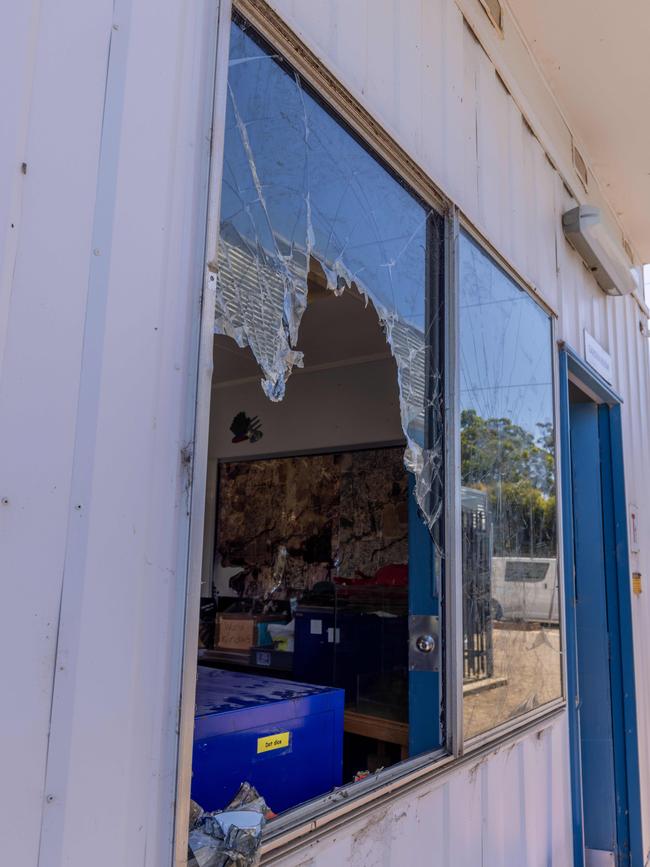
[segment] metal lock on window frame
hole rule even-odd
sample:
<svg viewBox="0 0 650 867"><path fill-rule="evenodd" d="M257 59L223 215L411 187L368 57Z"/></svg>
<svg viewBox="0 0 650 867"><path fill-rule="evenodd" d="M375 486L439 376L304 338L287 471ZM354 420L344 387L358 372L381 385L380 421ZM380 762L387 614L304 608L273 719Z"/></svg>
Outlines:
<svg viewBox="0 0 650 867"><path fill-rule="evenodd" d="M439 671L439 617L431 615L409 615L409 671L424 671L435 672Z"/></svg>

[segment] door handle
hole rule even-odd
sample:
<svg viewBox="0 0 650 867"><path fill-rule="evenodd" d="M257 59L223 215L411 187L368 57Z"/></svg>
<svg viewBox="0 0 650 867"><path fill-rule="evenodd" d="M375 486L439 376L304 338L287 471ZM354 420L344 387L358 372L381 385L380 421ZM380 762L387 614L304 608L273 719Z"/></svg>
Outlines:
<svg viewBox="0 0 650 867"><path fill-rule="evenodd" d="M434 650L435 646L435 641L434 637L428 634L420 635L416 640L416 646L419 651L423 653L430 653Z"/></svg>
<svg viewBox="0 0 650 867"><path fill-rule="evenodd" d="M409 615L409 671L423 671L434 672L439 670L439 621L437 616L431 615Z"/></svg>

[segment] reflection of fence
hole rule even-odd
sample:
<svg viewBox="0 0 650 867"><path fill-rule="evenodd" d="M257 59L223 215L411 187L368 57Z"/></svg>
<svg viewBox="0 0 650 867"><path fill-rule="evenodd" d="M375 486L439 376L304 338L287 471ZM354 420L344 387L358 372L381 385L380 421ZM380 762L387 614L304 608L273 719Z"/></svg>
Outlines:
<svg viewBox="0 0 650 867"><path fill-rule="evenodd" d="M464 650L464 680L469 681L492 677L493 672L492 618L491 605L491 535L488 517L487 495L483 492L463 487L461 496L462 510L462 559Z"/></svg>

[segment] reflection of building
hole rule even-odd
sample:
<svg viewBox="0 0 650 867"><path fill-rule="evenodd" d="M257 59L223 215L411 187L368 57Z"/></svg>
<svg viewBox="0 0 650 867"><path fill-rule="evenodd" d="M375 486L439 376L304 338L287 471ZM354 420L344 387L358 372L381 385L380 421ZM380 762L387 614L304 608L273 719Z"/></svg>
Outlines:
<svg viewBox="0 0 650 867"><path fill-rule="evenodd" d="M487 492L463 487L461 493L463 601L464 645L464 677L466 681L491 677L493 672L491 568L492 537L489 519Z"/></svg>

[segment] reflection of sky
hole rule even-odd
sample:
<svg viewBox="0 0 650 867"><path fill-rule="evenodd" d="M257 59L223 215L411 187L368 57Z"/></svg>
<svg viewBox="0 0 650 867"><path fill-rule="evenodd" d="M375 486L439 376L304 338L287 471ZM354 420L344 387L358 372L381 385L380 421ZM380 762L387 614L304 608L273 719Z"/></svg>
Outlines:
<svg viewBox="0 0 650 867"><path fill-rule="evenodd" d="M232 304L238 304L248 331L258 330L256 346L268 349L268 366L277 364L274 346L265 347L283 328L283 318L292 319L286 305L296 304L298 322L302 309L294 297L287 300L286 275L291 286L306 285L307 253L309 249L322 264L335 286L337 275L367 292L383 314L397 313L399 320L424 334L427 211L287 70L246 32L234 23L232 29L221 214L223 238L242 251L241 262L250 262L251 290L245 295L243 282L232 285ZM489 259L474 242L464 236L461 242L461 407L474 409L483 417L506 417L538 436L537 424L552 421L550 326L548 316ZM418 368L417 383L424 383L424 353L405 346L394 350L403 370ZM423 392L404 380L401 384L402 397L412 404L407 414L421 416ZM264 325L254 320L250 309L251 292L265 299ZM279 275L274 293L263 275L271 271Z"/></svg>
<svg viewBox="0 0 650 867"><path fill-rule="evenodd" d="M537 424L552 422L552 384L551 333L549 316L521 289L467 236L462 234L460 246L460 347L461 409L473 409L484 418L507 418L536 436L540 434Z"/></svg>
<svg viewBox="0 0 650 867"><path fill-rule="evenodd" d="M287 72L235 24L232 29L221 219L251 252L303 261L307 244L326 267L352 277L383 308L424 331L426 210Z"/></svg>

